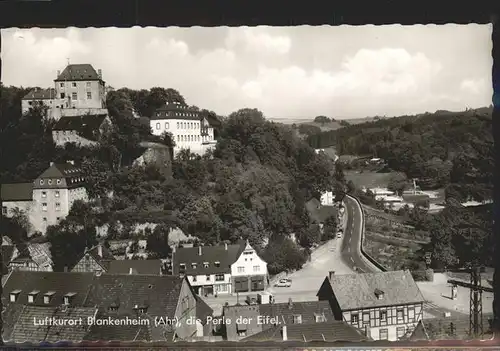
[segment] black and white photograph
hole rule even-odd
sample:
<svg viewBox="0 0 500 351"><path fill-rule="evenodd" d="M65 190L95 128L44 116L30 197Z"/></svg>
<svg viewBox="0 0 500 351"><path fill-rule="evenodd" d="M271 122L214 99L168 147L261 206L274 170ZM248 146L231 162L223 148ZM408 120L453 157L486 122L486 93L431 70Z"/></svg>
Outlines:
<svg viewBox="0 0 500 351"><path fill-rule="evenodd" d="M492 126L492 24L401 25L253 27L11 28L1 30L0 158L2 261L2 339L6 344L99 341L184 343L197 342L352 343L492 339L494 262L493 197L495 159Z"/></svg>

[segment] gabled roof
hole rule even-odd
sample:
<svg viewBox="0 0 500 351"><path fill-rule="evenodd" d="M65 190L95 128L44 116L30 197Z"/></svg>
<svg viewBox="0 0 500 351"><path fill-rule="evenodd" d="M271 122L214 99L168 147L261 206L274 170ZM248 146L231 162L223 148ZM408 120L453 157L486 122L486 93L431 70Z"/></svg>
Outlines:
<svg viewBox="0 0 500 351"><path fill-rule="evenodd" d="M108 273L113 274L130 274L130 270L132 270L134 274L139 274L160 275L162 266L163 265L161 260L113 260L109 262L109 268Z"/></svg>
<svg viewBox="0 0 500 351"><path fill-rule="evenodd" d="M394 306L407 304L424 302L425 300L420 291L411 274L408 270L403 271L398 271L340 275L335 275L330 279L326 278L324 283L329 283L338 302L342 310L347 310L387 306ZM377 289L383 291L384 295L382 299L378 299L375 293Z"/></svg>
<svg viewBox="0 0 500 351"><path fill-rule="evenodd" d="M54 99L56 96L56 92L54 88L42 89L36 88L32 90L21 99L26 100L37 100Z"/></svg>
<svg viewBox="0 0 500 351"><path fill-rule="evenodd" d="M56 81L77 81L84 80L88 81L95 80L101 80L98 75L95 69L89 64L72 64L67 66L55 80Z"/></svg>
<svg viewBox="0 0 500 351"><path fill-rule="evenodd" d="M357 342L370 340L362 332L345 322L341 321L333 321L331 322L287 325L287 341L298 341L305 342L318 341L337 342L344 341ZM282 326L278 325L246 338L241 341L283 341Z"/></svg>
<svg viewBox="0 0 500 351"><path fill-rule="evenodd" d="M48 265L52 266L53 264L52 257L51 259L50 243L32 243L27 246L30 256L35 263L40 267L44 267Z"/></svg>
<svg viewBox="0 0 500 351"><path fill-rule="evenodd" d="M21 183L1 184L1 193L0 197L2 201L32 201L33 191L33 183L32 182L28 183Z"/></svg>
<svg viewBox="0 0 500 351"><path fill-rule="evenodd" d="M48 188L70 188L81 187L85 185L85 173L80 167L76 166L69 162L64 163L54 163L49 166L37 179L34 184L34 187L43 189ZM64 178L67 183L58 184L55 182L49 185L47 181L40 185L40 179L54 179L57 178Z"/></svg>
<svg viewBox="0 0 500 351"><path fill-rule="evenodd" d="M69 307L64 309L59 306L38 306L14 304L9 304L4 312L4 316L9 316L5 319L3 336L4 340L18 343L22 343L27 341L34 342L43 342L41 341L55 342L65 340L78 342L83 340L90 328L87 324L87 318L96 316L97 308L93 307ZM34 319L39 320L43 320L47 317L55 317L57 320L82 318L82 326L75 327L74 325L52 326L35 324Z"/></svg>
<svg viewBox="0 0 500 351"><path fill-rule="evenodd" d="M101 127L107 116L106 114L91 115L87 114L87 115L67 117L62 117L57 121L52 130L55 131L75 131L83 134L86 138L90 138L95 137L95 133L98 132Z"/></svg>
<svg viewBox="0 0 500 351"><path fill-rule="evenodd" d="M87 254L93 258L105 271L108 271L110 266L111 261L115 260L115 258L109 249L107 249L104 245L100 244L97 245L87 250L84 254L82 258L83 259ZM98 251L101 250L101 252Z"/></svg>
<svg viewBox="0 0 500 351"><path fill-rule="evenodd" d="M226 245L210 246L203 246L184 248L177 248L173 255L174 272L178 274L180 264L186 264L185 274L190 275L202 275L209 274L226 273L230 272L230 267L238 258L244 250L246 245L246 241L241 241L237 244L230 245L224 246ZM208 268L203 267L205 262L209 263ZM215 262L221 262L218 268L215 264ZM197 265L194 268L192 265L193 263Z"/></svg>

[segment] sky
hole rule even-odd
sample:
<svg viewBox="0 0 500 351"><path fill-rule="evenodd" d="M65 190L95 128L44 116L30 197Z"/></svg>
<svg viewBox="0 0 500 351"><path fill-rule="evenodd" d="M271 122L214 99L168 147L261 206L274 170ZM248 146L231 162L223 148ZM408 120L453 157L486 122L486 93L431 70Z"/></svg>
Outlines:
<svg viewBox="0 0 500 351"><path fill-rule="evenodd" d="M377 116L394 116L446 110L454 111L491 105L493 91L491 82L492 56L491 25L449 25L336 26L177 28L139 28L76 29L2 29L2 81L4 85L52 87L58 70L63 70L67 63L91 63L96 70L101 69L106 84L115 88L146 89L157 86L177 89L185 98L188 104L215 111L221 115L227 115L241 108L257 108L270 118L313 118L320 115L343 119Z"/></svg>

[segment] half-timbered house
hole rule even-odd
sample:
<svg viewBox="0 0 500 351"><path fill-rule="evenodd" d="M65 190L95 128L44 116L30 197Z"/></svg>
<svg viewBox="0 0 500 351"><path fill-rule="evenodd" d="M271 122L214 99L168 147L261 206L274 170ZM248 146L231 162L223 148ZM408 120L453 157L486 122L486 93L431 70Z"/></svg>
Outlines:
<svg viewBox="0 0 500 351"><path fill-rule="evenodd" d="M366 335L375 340L385 340L396 341L412 333L418 322L422 320L424 299L410 272L406 270L375 273L336 275L332 271L326 279L317 294L319 300L329 300L336 320L343 320L364 331Z"/></svg>

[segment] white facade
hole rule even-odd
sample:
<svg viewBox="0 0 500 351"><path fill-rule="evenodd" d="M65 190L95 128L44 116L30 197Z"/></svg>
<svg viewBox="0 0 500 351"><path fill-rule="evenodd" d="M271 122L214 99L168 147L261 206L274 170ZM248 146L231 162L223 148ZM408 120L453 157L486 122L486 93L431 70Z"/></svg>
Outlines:
<svg viewBox="0 0 500 351"><path fill-rule="evenodd" d="M187 276L191 286L196 287L202 287L208 285L213 285L213 289L214 293L219 294L232 294L231 279L231 275L227 273L219 273L221 274L199 275L191 275Z"/></svg>
<svg viewBox="0 0 500 351"><path fill-rule="evenodd" d="M268 274L267 267L267 263L258 256L256 252L248 242L245 249L237 260L231 266L231 277L237 277L260 276Z"/></svg>
<svg viewBox="0 0 500 351"><path fill-rule="evenodd" d="M174 156L182 149L190 149L190 151L196 154L203 155L208 149L212 148L215 144L213 127L209 126L206 132L207 135L202 135L202 124L209 125L206 119L199 120L193 119L190 112L186 110L185 115L190 119L151 119L150 124L153 134L159 136L166 132L171 133L175 141Z"/></svg>
<svg viewBox="0 0 500 351"><path fill-rule="evenodd" d="M335 197L333 193L334 192L325 192L321 195L320 199L321 205L324 206L333 206Z"/></svg>

